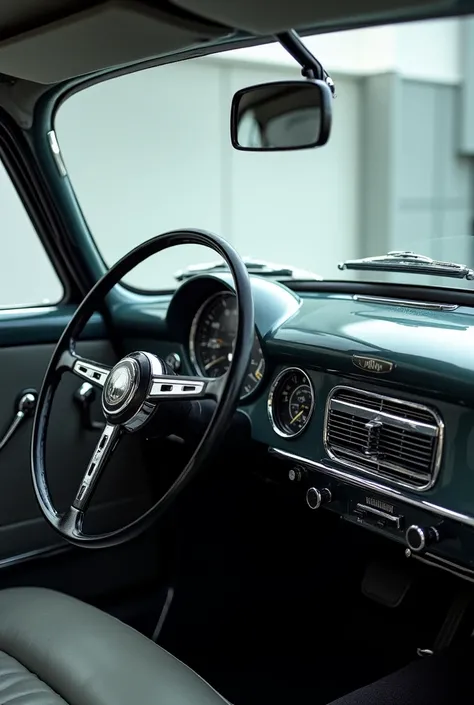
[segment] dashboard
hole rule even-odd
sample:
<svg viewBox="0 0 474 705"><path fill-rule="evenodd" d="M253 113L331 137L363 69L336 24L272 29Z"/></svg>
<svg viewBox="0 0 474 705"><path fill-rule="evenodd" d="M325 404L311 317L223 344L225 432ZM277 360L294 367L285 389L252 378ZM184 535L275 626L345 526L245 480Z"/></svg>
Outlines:
<svg viewBox="0 0 474 705"><path fill-rule="evenodd" d="M299 487L302 511L331 511L350 522L398 542L407 557L430 563L474 582L474 328L474 308L448 303L325 291L297 294L283 285L252 276L256 328L254 344L239 409L250 421L252 440L266 447L274 460L274 472L282 481ZM186 281L170 299L165 316L170 345L169 360L186 373L217 377L225 373L231 363L237 323L236 298L227 275L202 275Z"/></svg>

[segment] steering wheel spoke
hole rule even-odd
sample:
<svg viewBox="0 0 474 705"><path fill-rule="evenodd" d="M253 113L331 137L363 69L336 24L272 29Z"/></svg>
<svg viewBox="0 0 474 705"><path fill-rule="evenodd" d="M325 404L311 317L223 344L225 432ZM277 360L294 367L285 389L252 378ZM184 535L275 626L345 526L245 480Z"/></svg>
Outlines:
<svg viewBox="0 0 474 705"><path fill-rule="evenodd" d="M119 441L122 434L122 426L107 424L106 425L100 437L72 505L71 509L75 509L80 511L85 512L104 469Z"/></svg>
<svg viewBox="0 0 474 705"><path fill-rule="evenodd" d="M61 355L57 365L57 371L69 371L78 376L88 381L98 387L103 388L112 367L83 358L66 349Z"/></svg>
<svg viewBox="0 0 474 705"><path fill-rule="evenodd" d="M139 245L108 269L92 288L79 305L66 326L50 360L38 398L32 435L31 464L33 486L43 515L50 525L72 544L92 548L115 546L138 535L162 514L190 479L205 463L233 419L247 372L255 337L252 291L247 268L230 244L214 234L194 229L186 229L167 232ZM135 267L153 255L180 244L207 246L224 259L233 278L238 310L238 324L234 343L232 364L225 376L214 378L166 374L169 370L156 354L140 350L129 353L112 367L76 355L76 347L84 327L94 312L103 310L108 293ZM182 471L162 497L156 500L149 509L123 526L98 534L85 534L83 530L84 516L104 469L123 433L137 433L147 424L164 401L179 402L210 399L216 401L215 413ZM106 423L74 500L66 513L59 512L53 502L47 476L46 459L47 433L54 396L62 375L66 371L101 389L101 406ZM170 403L170 423L180 415L173 415Z"/></svg>
<svg viewBox="0 0 474 705"><path fill-rule="evenodd" d="M155 402L168 400L207 399L219 400L225 385L226 375L216 378L205 378L194 376L163 376L153 376L150 391L148 395L148 399Z"/></svg>

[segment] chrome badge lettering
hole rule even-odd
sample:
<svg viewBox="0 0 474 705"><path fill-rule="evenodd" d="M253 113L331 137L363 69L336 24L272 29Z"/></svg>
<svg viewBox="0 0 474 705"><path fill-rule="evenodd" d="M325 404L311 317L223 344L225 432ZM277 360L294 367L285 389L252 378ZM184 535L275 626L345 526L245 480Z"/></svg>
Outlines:
<svg viewBox="0 0 474 705"><path fill-rule="evenodd" d="M352 361L355 366L362 370L379 374L388 373L392 371L395 367L394 363L389 361L375 358L355 355L352 356Z"/></svg>

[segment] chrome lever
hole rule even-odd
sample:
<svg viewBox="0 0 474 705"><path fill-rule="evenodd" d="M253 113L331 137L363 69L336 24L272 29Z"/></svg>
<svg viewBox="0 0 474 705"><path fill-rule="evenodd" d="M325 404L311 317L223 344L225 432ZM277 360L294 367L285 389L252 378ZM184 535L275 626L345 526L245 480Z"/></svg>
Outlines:
<svg viewBox="0 0 474 705"><path fill-rule="evenodd" d="M96 392L94 386L87 382L84 382L75 393L73 398L79 409L83 428L87 430L102 430L105 428L105 424L92 419L92 409L91 407L96 398Z"/></svg>
<svg viewBox="0 0 474 705"><path fill-rule="evenodd" d="M37 400L38 396L36 390L32 389L28 389L21 393L18 400L16 408L17 408L14 418L0 442L0 452L6 446L25 419L33 415L36 408Z"/></svg>

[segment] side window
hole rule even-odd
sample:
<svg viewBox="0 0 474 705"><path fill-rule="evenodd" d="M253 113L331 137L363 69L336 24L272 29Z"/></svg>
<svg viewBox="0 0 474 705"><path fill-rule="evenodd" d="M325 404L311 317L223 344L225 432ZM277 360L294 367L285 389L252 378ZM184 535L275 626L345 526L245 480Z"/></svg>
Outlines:
<svg viewBox="0 0 474 705"><path fill-rule="evenodd" d="M61 300L64 292L62 284L46 252L15 188L4 166L0 160L0 253L0 309L55 304Z"/></svg>

